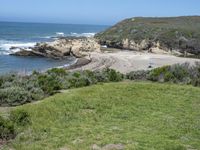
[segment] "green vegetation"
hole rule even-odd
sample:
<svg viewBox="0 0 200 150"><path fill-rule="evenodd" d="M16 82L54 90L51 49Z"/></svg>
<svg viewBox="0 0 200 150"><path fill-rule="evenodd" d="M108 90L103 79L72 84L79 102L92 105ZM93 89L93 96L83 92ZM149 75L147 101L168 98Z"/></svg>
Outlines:
<svg viewBox="0 0 200 150"><path fill-rule="evenodd" d="M160 43L161 48L166 49L177 49L182 52L186 51L195 54L200 54L200 16L191 16L189 17L182 17L160 18L147 18L139 17L127 19L119 23L103 32L99 33L95 36L99 40L102 45L107 45L108 47L119 48L124 48L123 40L128 39L130 43L130 41L134 41L139 44L145 39L148 43L148 49L156 42ZM129 47L125 47L126 49Z"/></svg>
<svg viewBox="0 0 200 150"><path fill-rule="evenodd" d="M16 136L17 133L16 128L22 126L24 127L25 126L29 124L30 124L30 119L29 121L30 117L29 115L26 111L22 110L14 110L16 111L12 111L10 115L8 117L4 117L0 116L0 147L1 145L1 141L6 141L12 139Z"/></svg>
<svg viewBox="0 0 200 150"><path fill-rule="evenodd" d="M0 116L0 140L7 140L13 138L14 138L15 134L14 125L9 119L4 119L4 118Z"/></svg>
<svg viewBox="0 0 200 150"><path fill-rule="evenodd" d="M30 115L25 111L21 109L22 110L18 110L12 111L9 117L11 121L15 124L19 126L25 126L31 123L30 119Z"/></svg>
<svg viewBox="0 0 200 150"><path fill-rule="evenodd" d="M19 133L15 139L5 147L5 149L12 148L18 150L41 150L45 149L52 150L63 148L72 150L76 150L80 149L85 150L91 149L92 144L96 144L101 147L111 143L116 144L120 143L125 146L125 149L130 150L136 149L137 150L177 150L200 149L200 108L200 88L196 88L191 86L186 85L163 84L143 82L124 82L118 83L101 84L83 88L67 90L63 93L57 94L44 100L39 103L21 106L14 108L14 111L28 112L31 123L25 126L16 123L16 128ZM13 117L16 118L25 118L23 117Z"/></svg>
<svg viewBox="0 0 200 150"><path fill-rule="evenodd" d="M67 72L63 69L52 69L44 73L33 72L33 74L28 76L22 76L14 74L5 75L0 77L0 84L1 82L0 91L0 106L15 106L39 100L59 92L60 90L64 90L74 88L83 87L95 84L102 82L117 82L121 81L125 79L134 80L148 80L156 82L168 82L186 84L191 84L195 86L200 86L200 64L196 63L195 65L191 66L186 63L184 64L178 64L170 66L166 66L154 69L150 71L135 71L131 72L126 75L122 75L122 74L112 69L107 68L100 71L94 71L94 72L87 70L85 71Z"/></svg>
<svg viewBox="0 0 200 150"><path fill-rule="evenodd" d="M0 76L0 106L15 106L20 105L31 102L36 101L59 92L59 90L74 88L87 86L98 83L99 82L115 82L122 81L123 77L124 76L120 73L112 69L105 69L101 71L97 71L95 72L87 71L67 72L65 71L67 70L54 68L50 70L45 73L39 73L34 71L32 75L26 76L22 76L15 74L11 74Z"/></svg>
<svg viewBox="0 0 200 150"><path fill-rule="evenodd" d="M14 108L10 108L12 112L0 116L0 144L13 138L13 141L4 148L12 147L15 149L27 149L28 142L30 149L54 149L63 148L78 149L81 147L89 150L94 143L102 147L109 144L122 144L128 149L137 149L141 150L150 149L177 150L200 149L199 107L200 103L200 88L196 88L188 85L200 86L200 64L198 63L192 66L186 63L184 64L177 64L170 66L165 66L148 71L134 71L124 75L112 69L107 68L100 71L93 72L88 70L84 71L67 72L63 69L52 69L44 73L33 72L33 74L28 76L22 76L14 74L5 75L0 77L0 106L17 106L51 96L40 102L21 106ZM127 78L130 82L103 84L107 82L119 82ZM162 84L147 82L148 81L165 83L169 84ZM83 88L79 88L94 84L98 85ZM138 80L143 82L131 82L130 80ZM185 84L183 85L174 85L169 83ZM58 94L55 93L62 92Z"/></svg>
<svg viewBox="0 0 200 150"><path fill-rule="evenodd" d="M191 84L194 86L200 86L200 64L197 62L195 65L191 66L187 63L181 64L177 64L170 66L165 66L153 69L154 70L148 71L135 71L131 72L126 75L127 79L134 80L148 80L156 82L166 82L182 84Z"/></svg>
<svg viewBox="0 0 200 150"><path fill-rule="evenodd" d="M121 81L125 79L134 80L148 80L156 82L168 82L186 84L191 84L195 86L200 86L200 64L196 63L195 65L191 66L186 63L184 64L177 64L170 66L166 66L154 69L150 71L133 71L125 75L122 74L112 69L107 68L100 71L94 71L94 72L87 70L85 71L67 72L63 69L52 69L44 73L33 72L33 74L28 76L22 76L14 74L5 75L0 77L1 84L0 89L0 106L16 106L35 101L40 100L44 98L59 92L60 90L64 90L74 88L83 87L99 83L112 82L117 82Z"/></svg>

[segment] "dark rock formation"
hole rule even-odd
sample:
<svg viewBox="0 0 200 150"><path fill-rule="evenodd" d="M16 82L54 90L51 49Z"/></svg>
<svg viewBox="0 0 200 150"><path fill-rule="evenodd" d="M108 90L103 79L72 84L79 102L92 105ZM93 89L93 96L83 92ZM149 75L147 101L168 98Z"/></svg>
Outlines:
<svg viewBox="0 0 200 150"><path fill-rule="evenodd" d="M67 56L72 55L78 58L84 57L89 55L90 52L96 51L96 52L100 51L100 46L94 38L87 38L81 37L83 38L61 38L52 42L41 43L37 43L34 47L30 48L31 50L32 51L23 49L11 55L22 56L39 56L52 58L57 59L61 59L66 57Z"/></svg>

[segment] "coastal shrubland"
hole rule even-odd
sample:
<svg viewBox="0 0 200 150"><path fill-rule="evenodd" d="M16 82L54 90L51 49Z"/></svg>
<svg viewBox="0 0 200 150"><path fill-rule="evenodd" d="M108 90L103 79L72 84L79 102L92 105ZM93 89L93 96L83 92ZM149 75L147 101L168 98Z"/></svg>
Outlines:
<svg viewBox="0 0 200 150"><path fill-rule="evenodd" d="M144 71L146 70L137 71L133 71L129 73L126 75L127 79L132 80L148 80L148 81L164 83L164 82L182 84L190 84L194 86L200 86L200 67L200 63L197 62L193 65L191 65L187 63L181 64L177 64L169 66L169 65L153 69L149 71L150 70Z"/></svg>
<svg viewBox="0 0 200 150"><path fill-rule="evenodd" d="M120 22L106 30L95 35L95 36L99 41L100 44L113 48L127 49L134 50L148 50L154 47L157 47L163 50L168 51L174 50L183 53L187 52L196 55L200 54L200 16L184 16L182 17L166 17L162 18L156 17L138 17L126 19Z"/></svg>
<svg viewBox="0 0 200 150"><path fill-rule="evenodd" d="M123 77L123 75L115 70L106 68L101 71L94 71L94 72L87 70L83 71L67 72L66 70L62 69L54 68L44 73L40 73L35 71L30 75L24 76L15 74L11 74L5 75L0 76L0 106L15 106L39 100L46 97L54 94L60 91L61 90L82 87L87 86L101 82L115 82L122 81Z"/></svg>
<svg viewBox="0 0 200 150"><path fill-rule="evenodd" d="M4 145L16 149L26 149L26 142L31 140L30 149L42 149L44 145L50 149L55 149L65 147L72 149L77 148L82 145L84 150L96 145L102 147L114 143L118 144L129 149L135 148L149 149L150 146L153 149L177 149L184 150L188 148L200 148L199 139L198 120L195 119L200 115L198 105L199 101L200 79L200 63L192 65L186 64L177 64L170 66L165 66L149 70L133 71L124 75L112 69L107 68L100 71L91 71L87 70L70 72L63 69L55 68L42 73L34 71L31 75L23 76L15 74L4 75L0 77L1 84L0 95L1 101L1 106L12 106L23 105L15 107L5 114L0 115L0 141L6 142L13 139L10 144ZM43 100L39 103L21 105L38 100ZM133 138L138 143L128 141ZM186 138L190 132L190 139ZM185 120L182 113L188 118ZM120 82L120 81L126 80L126 82ZM118 82L107 84L109 82ZM180 85L173 85L175 83ZM182 140L183 138L188 140Z"/></svg>
<svg viewBox="0 0 200 150"><path fill-rule="evenodd" d="M118 82L124 80L139 80L141 81L164 82L182 84L190 84L194 86L200 86L200 64L198 63L191 66L187 63L182 64L177 64L169 66L165 66L149 70L133 71L125 75L118 72L113 69L106 68L100 71L92 71L86 70L69 72L63 69L56 68L46 71L48 72L41 73L34 71L31 75L23 76L15 74L11 74L0 76L0 106L15 106L40 100L44 98L59 92L63 90L88 86L100 83L113 82Z"/></svg>

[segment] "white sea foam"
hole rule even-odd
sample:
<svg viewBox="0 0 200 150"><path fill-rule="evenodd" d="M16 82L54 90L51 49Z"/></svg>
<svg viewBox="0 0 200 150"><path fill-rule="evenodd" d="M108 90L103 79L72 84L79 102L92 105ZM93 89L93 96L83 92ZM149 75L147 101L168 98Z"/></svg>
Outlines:
<svg viewBox="0 0 200 150"><path fill-rule="evenodd" d="M85 37L92 37L97 33L71 33L71 36L82 37L82 36Z"/></svg>
<svg viewBox="0 0 200 150"><path fill-rule="evenodd" d="M69 34L66 34L62 32L56 32L55 34L51 36L46 36L41 38L51 39L49 38L55 39L61 37L69 36L82 37L92 37L97 33L75 33L73 32Z"/></svg>
<svg viewBox="0 0 200 150"><path fill-rule="evenodd" d="M56 32L57 37L58 36L62 36L61 37L65 35L63 32Z"/></svg>
<svg viewBox="0 0 200 150"><path fill-rule="evenodd" d="M20 50L20 48L23 48L27 50L30 50L29 47L33 47L36 43L30 42L25 43L21 42L13 41L0 40L0 54L8 55L8 54L16 52ZM11 49L12 48L14 49Z"/></svg>
<svg viewBox="0 0 200 150"><path fill-rule="evenodd" d="M13 53L14 53L20 50L20 48L27 49L25 50L30 50L29 47L34 47L36 43L37 42L26 42L12 41L4 40L0 40L0 55L7 55ZM72 34L68 34L68 36L83 37L92 37L96 34L94 33L70 33ZM56 32L55 35L42 37L43 38L49 39L51 38L55 39L59 37L63 37L66 36L63 32Z"/></svg>
<svg viewBox="0 0 200 150"><path fill-rule="evenodd" d="M51 36L43 36L45 37L40 37L44 39L49 39L53 37Z"/></svg>

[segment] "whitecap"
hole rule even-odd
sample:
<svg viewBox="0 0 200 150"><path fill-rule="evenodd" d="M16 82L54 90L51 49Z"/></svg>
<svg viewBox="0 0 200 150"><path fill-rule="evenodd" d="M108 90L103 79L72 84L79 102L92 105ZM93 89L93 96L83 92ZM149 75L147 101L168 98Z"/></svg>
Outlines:
<svg viewBox="0 0 200 150"><path fill-rule="evenodd" d="M34 42L24 42L26 43L14 41L0 40L0 54L6 55L16 52L20 50L20 48L23 48L27 50L30 50L29 47L33 47L37 44ZM11 49L12 48L14 49Z"/></svg>
<svg viewBox="0 0 200 150"><path fill-rule="evenodd" d="M51 39L53 37L51 36L43 36L45 37L40 37L46 39Z"/></svg>
<svg viewBox="0 0 200 150"><path fill-rule="evenodd" d="M82 37L92 37L97 33L71 33L71 36Z"/></svg>
<svg viewBox="0 0 200 150"><path fill-rule="evenodd" d="M65 35L63 32L56 32L57 37L58 36L62 36L61 37Z"/></svg>

